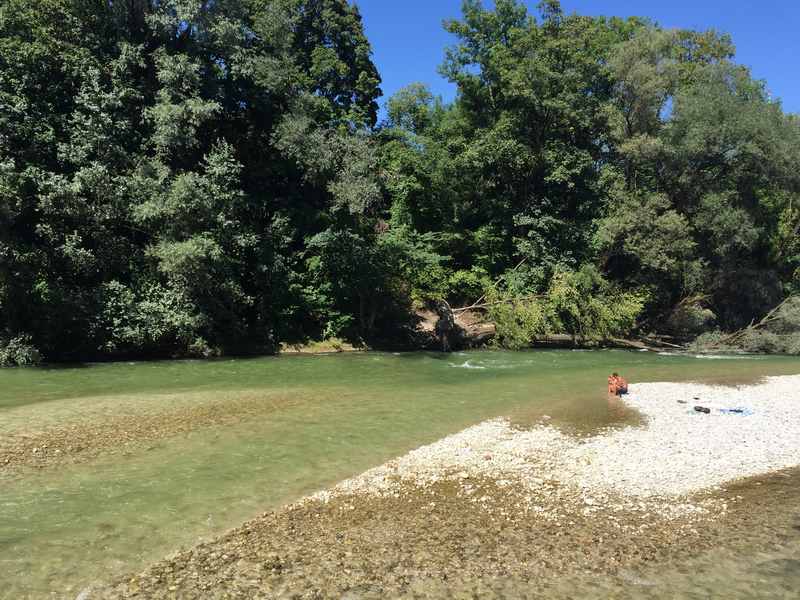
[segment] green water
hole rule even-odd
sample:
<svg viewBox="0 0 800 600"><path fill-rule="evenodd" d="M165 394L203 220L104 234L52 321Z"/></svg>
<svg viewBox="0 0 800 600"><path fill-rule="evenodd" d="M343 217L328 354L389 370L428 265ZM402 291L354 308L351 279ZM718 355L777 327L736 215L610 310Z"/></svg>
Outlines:
<svg viewBox="0 0 800 600"><path fill-rule="evenodd" d="M618 351L537 351L520 353L478 352L463 354L363 354L234 360L104 364L70 368L0 370L0 435L62 420L101 419L117 410L129 414L158 412L159 408L248 394L271 407L235 425L208 427L146 445L134 452L115 454L80 465L0 476L0 598L73 597L94 581L138 569L168 553L214 535L254 515L374 466L396 455L490 417L506 415L523 424L547 414L563 427L582 433L632 417L609 408L604 381L610 370L620 371L631 381L690 380L737 384L773 374L800 373L800 358L756 357L713 359Z"/></svg>

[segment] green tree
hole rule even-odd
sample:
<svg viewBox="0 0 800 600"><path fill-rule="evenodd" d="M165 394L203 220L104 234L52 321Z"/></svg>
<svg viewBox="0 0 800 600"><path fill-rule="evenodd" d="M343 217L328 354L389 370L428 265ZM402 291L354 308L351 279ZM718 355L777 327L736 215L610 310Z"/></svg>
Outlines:
<svg viewBox="0 0 800 600"><path fill-rule="evenodd" d="M296 257L314 235L329 228L331 213L344 206L353 214L348 226L357 228L380 196L363 131L375 123L379 80L357 9L343 0L268 0L88 2L84 0L48 0L33 3L11 0L0 7L0 181L0 255L0 340L27 334L49 359L90 357L105 354L171 354L272 349L280 337L298 334L278 323L299 306L289 284L306 270ZM294 143L286 131L304 133L322 146Z"/></svg>

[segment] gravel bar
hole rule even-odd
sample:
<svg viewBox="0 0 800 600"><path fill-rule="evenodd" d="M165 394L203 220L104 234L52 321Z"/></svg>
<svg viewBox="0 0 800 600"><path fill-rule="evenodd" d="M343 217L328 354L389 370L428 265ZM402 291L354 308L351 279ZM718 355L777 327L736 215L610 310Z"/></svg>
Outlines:
<svg viewBox="0 0 800 600"><path fill-rule="evenodd" d="M621 400L645 416L645 425L608 429L588 438L575 438L544 422L529 429L516 429L505 419L489 420L417 450L313 496L318 500L337 494L357 492L380 494L401 483L429 484L445 478L487 477L497 481L509 480L533 488L546 481L558 481L588 492L613 492L633 497L684 496L734 480L800 465L800 376L771 377L756 385L732 387L679 383L650 383L630 385L630 392ZM710 413L695 412L695 405L711 409Z"/></svg>

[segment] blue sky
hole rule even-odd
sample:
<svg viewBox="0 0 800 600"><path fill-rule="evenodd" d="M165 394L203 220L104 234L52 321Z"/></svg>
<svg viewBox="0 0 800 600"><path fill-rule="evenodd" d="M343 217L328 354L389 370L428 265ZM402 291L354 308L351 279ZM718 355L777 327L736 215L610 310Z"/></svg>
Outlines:
<svg viewBox="0 0 800 600"><path fill-rule="evenodd" d="M645 16L668 28L714 29L731 34L737 49L736 61L750 67L755 77L766 80L773 96L781 99L786 112L800 112L800 0L671 0L667 2L647 0L561 0L564 11L588 15ZM454 41L441 27L442 20L460 16L461 0L356 0L364 19L365 28L374 50L374 60L382 76L383 104L390 95L405 85L417 81L429 84L434 93L450 101L455 95L455 88L437 74L437 67L442 62L444 48ZM530 0L525 2L533 13L538 0Z"/></svg>

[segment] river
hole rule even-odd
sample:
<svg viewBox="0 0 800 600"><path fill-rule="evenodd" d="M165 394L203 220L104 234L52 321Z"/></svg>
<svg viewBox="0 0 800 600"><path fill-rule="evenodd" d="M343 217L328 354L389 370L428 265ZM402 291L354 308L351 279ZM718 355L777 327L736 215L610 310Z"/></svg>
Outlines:
<svg viewBox="0 0 800 600"><path fill-rule="evenodd" d="M511 353L482 351L447 355L424 353L380 353L202 361L116 363L0 371L0 436L20 435L65 423L87 423L112 418L117 411L132 415L181 414L179 409L198 403L246 398L260 407L242 419L180 430L172 435L78 463L49 468L0 471L0 598L76 597L88 584L138 569L175 550L212 537L254 515L346 478L412 449L490 417L505 415L522 426L547 414L553 422L579 435L589 435L599 427L637 422L635 413L608 409L604 378L614 369L633 381L698 381L737 385L768 375L800 373L800 358L758 356L705 358L639 352L554 350Z"/></svg>

